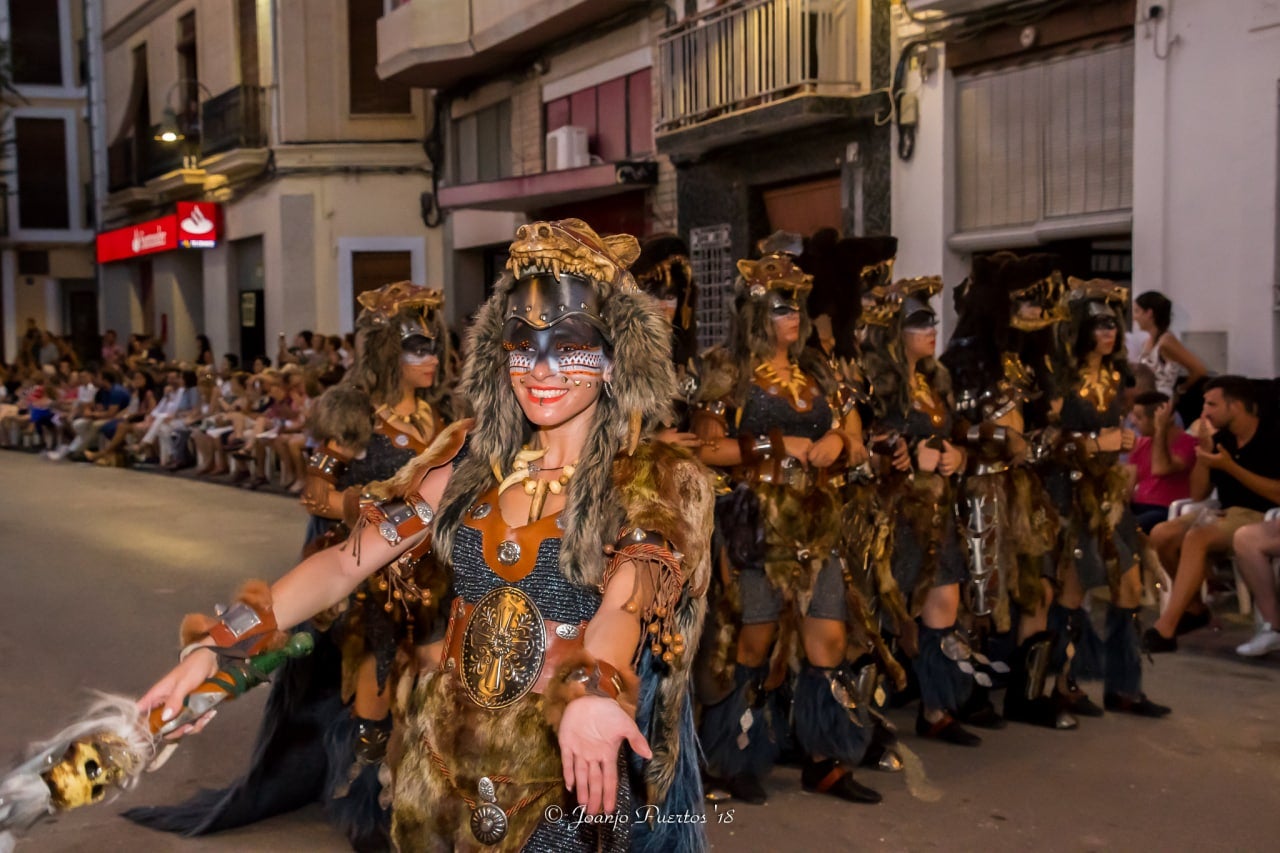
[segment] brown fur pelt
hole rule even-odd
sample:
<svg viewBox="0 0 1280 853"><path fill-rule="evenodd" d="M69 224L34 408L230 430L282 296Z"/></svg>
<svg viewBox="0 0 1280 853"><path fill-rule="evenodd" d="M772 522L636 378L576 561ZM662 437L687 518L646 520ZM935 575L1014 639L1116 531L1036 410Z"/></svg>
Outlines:
<svg viewBox="0 0 1280 853"><path fill-rule="evenodd" d="M714 518L714 497L710 472L686 450L656 442L642 445L631 456L619 456L614 463L614 485L623 507L628 525L662 533L683 556L684 589L675 606L674 627L687 641L686 650L669 664L669 671L662 679L654 711L655 729L651 742L654 756L645 766L646 803L662 804L678 770L680 749L695 749L696 745L679 742L680 718L687 700L690 671L694 663L706 613L706 595L712 570L710 545Z"/></svg>
<svg viewBox="0 0 1280 853"><path fill-rule="evenodd" d="M405 702L403 748L393 769L392 837L400 853L458 850L485 850L503 853L519 850L537 827L547 806L565 801L565 791L560 754L554 731L546 725L542 697L534 693L503 709L481 709L471 704L460 681L453 672L439 671L420 677ZM508 812L508 833L498 845L484 848L471 834L469 823L471 810L461 794L476 800L480 776L513 776L513 782L496 783L497 804ZM525 798L530 801L513 816L510 809Z"/></svg>
<svg viewBox="0 0 1280 853"><path fill-rule="evenodd" d="M441 432L425 450L404 466L392 477L384 481L368 484L365 489L370 496L379 501L404 496L417 489L426 475L432 470L446 464L455 457L463 445L474 421L469 418L453 422Z"/></svg>
<svg viewBox="0 0 1280 853"><path fill-rule="evenodd" d="M590 672L599 665L597 659L584 648L579 648L571 655L560 661L542 696L544 718L549 726L558 733L561 720L568 703L588 695L585 682L571 677L579 667ZM640 683L635 673L628 667L616 669L623 688L617 697L618 704L634 718L638 702Z"/></svg>
<svg viewBox="0 0 1280 853"><path fill-rule="evenodd" d="M699 399L704 402L727 401L732 400L738 384L739 367L730 350L724 346L717 346L706 351L702 357L700 376Z"/></svg>
<svg viewBox="0 0 1280 853"><path fill-rule="evenodd" d="M357 453L367 446L373 434L373 416L374 408L368 391L353 384L340 383L327 390L316 402L307 418L307 428L311 436L320 444L331 442L341 447Z"/></svg>
<svg viewBox="0 0 1280 853"><path fill-rule="evenodd" d="M260 615L265 614L270 615L272 610L272 597L270 585L265 581L254 579L244 583L232 600L247 605ZM207 636L211 629L222 620L218 617L197 613L189 613L183 619L180 626L179 643L183 648ZM288 639L288 635L273 627L269 632L259 632L267 636L266 640L255 644L257 652L279 649L283 647ZM274 617L270 622L274 626Z"/></svg>
<svg viewBox="0 0 1280 853"><path fill-rule="evenodd" d="M719 702L733 691L736 662L738 632L741 627L741 609L740 588L736 578L736 572L730 564L727 554L722 550L714 556L715 563L711 585L708 589L707 600L710 605L697 651L695 666L695 694L701 703L709 705Z"/></svg>
<svg viewBox="0 0 1280 853"><path fill-rule="evenodd" d="M612 475L612 460L634 442L633 419L643 430L670 420L676 385L671 357L669 328L650 295L597 282L613 370L608 392L599 396L594 423L569 487L562 519L561 570L567 580L586 587L598 586L605 567L604 543L613 541L624 520ZM501 336L507 299L516 281L507 273L496 283L494 294L479 311L470 331L468 359L459 388L460 396L470 401L475 411L484 414L470 434L470 453L454 470L435 526L438 552L450 554L454 535L467 508L496 482L494 470L510 471L516 455L533 435L512 390Z"/></svg>
<svg viewBox="0 0 1280 853"><path fill-rule="evenodd" d="M935 473L918 472L912 477L895 477L900 492L895 504L894 518L905 520L910 526L912 533L921 543L924 554L923 561L914 589L900 591L910 602L909 608L911 616L918 616L922 610L926 596L935 583L939 567L939 553L945 533L946 515L952 511L954 496L949 480Z"/></svg>
<svg viewBox="0 0 1280 853"><path fill-rule="evenodd" d="M878 615L868 603L878 597L894 624L895 633L913 635L914 622L910 618L902 595L893 579L889 546L893 525L875 482L849 484L845 490L841 512L839 549L845 562L845 576L847 619L850 643L869 647L899 690L906 685L906 673L881 638ZM914 641L908 641L907 645L914 648Z"/></svg>
<svg viewBox="0 0 1280 853"><path fill-rule="evenodd" d="M1072 506L1068 517L1063 520L1064 534L1060 541L1058 557L1058 576L1062 577L1073 563L1078 536L1082 533L1098 542L1112 595L1118 595L1122 575L1131 567L1121 564L1119 551L1115 542L1115 532L1126 510L1128 478L1123 467L1112 463L1107 455L1090 457L1077 453L1070 465L1081 472L1081 479L1072 483Z"/></svg>

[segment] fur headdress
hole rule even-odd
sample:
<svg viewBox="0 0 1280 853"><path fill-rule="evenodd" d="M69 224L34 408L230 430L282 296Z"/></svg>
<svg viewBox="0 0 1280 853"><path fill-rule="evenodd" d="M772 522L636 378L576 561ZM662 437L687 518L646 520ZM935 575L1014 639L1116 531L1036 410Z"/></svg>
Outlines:
<svg viewBox="0 0 1280 853"><path fill-rule="evenodd" d="M1071 316L1071 338L1074 342L1070 355L1072 361L1078 361L1084 347L1098 326L1109 322L1115 326L1117 336L1115 348L1107 360L1112 365L1127 371L1127 352L1125 346L1124 332L1127 325L1128 288L1106 279L1095 279L1085 280L1069 276L1067 283L1069 290L1068 298Z"/></svg>
<svg viewBox="0 0 1280 853"><path fill-rule="evenodd" d="M522 225L512 245L508 270L495 284L493 296L481 307L469 332L469 353L458 391L483 416L469 434L468 454L458 463L445 494L436 529L437 554L450 554L454 535L465 510L497 481L494 471L510 472L517 454L533 434L513 392L501 334L509 312L508 300L521 276L534 274L575 275L587 281L596 298L600 325L612 363L611 379L597 401L595 423L567 491L566 505L562 515L561 569L568 581L585 586L599 585L605 568L604 545L613 543L624 520L612 477L614 457L633 448L641 430L668 419L676 387L670 351L670 330L652 298L639 290L628 269L639 253L638 242L630 235L599 236L580 219Z"/></svg>
<svg viewBox="0 0 1280 853"><path fill-rule="evenodd" d="M957 291L956 303L959 314L956 330L942 359L951 373L959 397L974 401L1009 379L1005 354L1021 355L1028 334L1040 332L1068 319L1065 284L1058 269L1059 257L1049 254L1017 255L1009 251L974 257L969 278ZM1039 318L1019 316L1020 305L1029 303L1041 309ZM1032 369L1038 374L1049 372L1042 353Z"/></svg>
<svg viewBox="0 0 1280 853"><path fill-rule="evenodd" d="M809 313L814 317L824 314L830 317L835 341L834 354L846 360L857 357L857 329L861 319L864 295L889 283L897 248L897 238L888 236L846 238L831 242L821 238L825 232L818 232L809 242L798 263L814 276L814 287L809 299Z"/></svg>
<svg viewBox="0 0 1280 853"><path fill-rule="evenodd" d="M673 321L673 356L675 363L682 365L697 357L697 293L687 244L675 234L662 234L649 238L642 246L641 251L631 270L639 286L656 299L676 299L676 309Z"/></svg>
<svg viewBox="0 0 1280 853"><path fill-rule="evenodd" d="M867 337L864 343L864 367L874 390L874 407L877 418L905 413L910 408L906 358L902 340L904 322L914 314L931 310L928 301L942 291L942 278L935 276L898 280L892 284L874 288L864 297L862 318L867 330ZM927 358L917 365L917 370L925 373L936 390L946 395L950 390L947 372L935 358Z"/></svg>
<svg viewBox="0 0 1280 853"><path fill-rule="evenodd" d="M418 396L439 409L453 383L450 371L449 334L444 320L442 292L402 280L362 294L357 298L363 309L356 319L357 343L355 361L340 383L327 391L318 401L308 420L308 431L319 442L331 441L351 449L363 449L372 435L371 413L381 406L398 403L402 392L401 379L402 340L408 336L421 335L434 341L439 363L434 386L418 390Z"/></svg>

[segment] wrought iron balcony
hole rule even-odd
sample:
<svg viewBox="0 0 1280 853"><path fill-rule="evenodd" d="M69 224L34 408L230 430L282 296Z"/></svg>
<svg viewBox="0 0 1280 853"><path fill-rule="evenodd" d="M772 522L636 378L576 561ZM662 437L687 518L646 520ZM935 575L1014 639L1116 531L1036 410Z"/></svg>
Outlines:
<svg viewBox="0 0 1280 853"><path fill-rule="evenodd" d="M656 131L659 135L673 133L717 119L801 95L855 97L870 90L870 33L868 0L743 0L686 20L662 33L658 43L659 98Z"/></svg>
<svg viewBox="0 0 1280 853"><path fill-rule="evenodd" d="M205 101L201 108L201 153L204 157L239 148L266 148L268 144L266 117L266 91L264 87L241 85L232 88Z"/></svg>

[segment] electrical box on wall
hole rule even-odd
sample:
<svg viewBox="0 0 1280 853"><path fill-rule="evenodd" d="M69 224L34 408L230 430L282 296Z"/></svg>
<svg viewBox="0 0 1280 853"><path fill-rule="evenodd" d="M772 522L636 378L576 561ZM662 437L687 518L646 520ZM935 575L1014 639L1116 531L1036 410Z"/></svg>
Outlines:
<svg viewBox="0 0 1280 853"><path fill-rule="evenodd" d="M584 167L590 164L590 158L586 128L567 124L546 134L546 171L553 171Z"/></svg>

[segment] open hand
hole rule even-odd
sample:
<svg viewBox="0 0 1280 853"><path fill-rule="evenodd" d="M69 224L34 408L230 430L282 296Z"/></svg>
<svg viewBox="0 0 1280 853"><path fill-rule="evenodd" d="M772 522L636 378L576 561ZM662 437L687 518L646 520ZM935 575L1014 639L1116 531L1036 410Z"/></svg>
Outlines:
<svg viewBox="0 0 1280 853"><path fill-rule="evenodd" d="M565 707L559 730L559 739L564 777L567 788L577 793L577 801L591 815L610 814L615 811L617 798L619 750L625 740L641 758L652 758L652 753L646 740L629 714L615 701L605 697L587 695L569 702Z"/></svg>
<svg viewBox="0 0 1280 853"><path fill-rule="evenodd" d="M1201 447L1197 447L1196 452L1197 460L1213 470L1226 470L1235 464L1233 458L1226 451L1219 449L1215 449L1207 450Z"/></svg>

